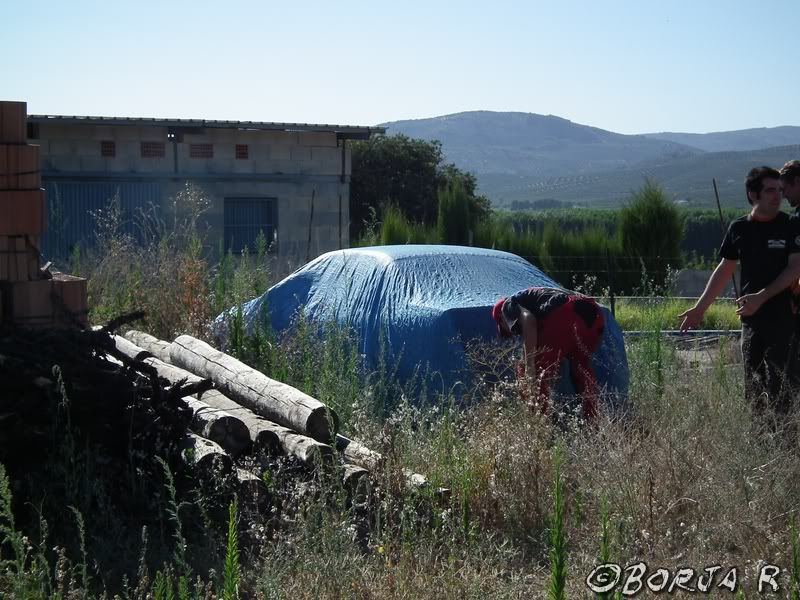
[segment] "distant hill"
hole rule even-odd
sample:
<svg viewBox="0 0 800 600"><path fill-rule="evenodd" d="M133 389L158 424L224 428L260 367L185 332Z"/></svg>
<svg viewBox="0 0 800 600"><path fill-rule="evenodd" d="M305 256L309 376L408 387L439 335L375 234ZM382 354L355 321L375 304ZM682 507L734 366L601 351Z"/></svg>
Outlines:
<svg viewBox="0 0 800 600"><path fill-rule="evenodd" d="M751 167L764 164L780 166L789 159L800 158L800 145L741 152L723 152L707 153L668 161L654 162L633 168L583 175L576 174L553 177L509 176L488 174L479 177L480 190L501 207L508 207L512 202L554 201L569 205L582 205L596 207L615 207L626 201L630 196L630 192L640 187L646 178L658 182L672 199L688 206L707 207L715 205L712 178L716 179L721 201L724 206L747 208L744 190L744 177Z"/></svg>
<svg viewBox="0 0 800 600"><path fill-rule="evenodd" d="M661 133L645 134L647 138L673 142L690 146L707 152L755 150L781 146L795 145L800 144L800 127L794 126L782 126L771 128L760 128L732 131L701 134L665 132Z"/></svg>
<svg viewBox="0 0 800 600"><path fill-rule="evenodd" d="M448 161L479 176L486 173L531 176L555 176L567 173L594 173L633 166L645 160L679 158L701 153L697 149L675 142L648 138L640 135L623 135L569 121L560 117L514 112L474 111L418 120L398 121L383 124L389 135L400 133L416 138L441 141Z"/></svg>
<svg viewBox="0 0 800 600"><path fill-rule="evenodd" d="M486 194L496 206L507 207L512 204L617 206L648 177L662 185L674 200L696 206L714 205L712 178L716 178L723 204L740 207L744 204L743 178L752 166L766 164L778 167L787 160L800 158L800 127L787 126L701 134L679 133L659 133L640 135L624 135L573 122L556 116L514 112L473 111L425 119L398 121L383 124L389 135L400 133L417 138L440 141L446 158L460 168L476 173L480 192Z"/></svg>

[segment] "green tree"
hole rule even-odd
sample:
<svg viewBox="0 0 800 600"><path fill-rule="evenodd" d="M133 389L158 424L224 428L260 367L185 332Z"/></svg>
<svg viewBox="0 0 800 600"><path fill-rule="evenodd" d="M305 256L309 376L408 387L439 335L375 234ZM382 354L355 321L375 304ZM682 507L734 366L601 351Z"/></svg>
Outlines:
<svg viewBox="0 0 800 600"><path fill-rule="evenodd" d="M462 171L452 164L447 164L440 169L442 184L445 185L457 183L463 191L468 201L470 213L473 217L475 223L487 220L490 216L491 212L491 202L486 196L477 194L477 179L473 173Z"/></svg>
<svg viewBox="0 0 800 600"><path fill-rule="evenodd" d="M436 195L439 184L438 168L442 160L441 143L414 139L402 135L390 136L374 136L366 141L352 143L352 172L350 194L351 238L358 238L370 213L370 207L374 207L381 219L385 207L391 204L397 205L411 222L432 224L436 218Z"/></svg>
<svg viewBox="0 0 800 600"><path fill-rule="evenodd" d="M637 262L646 269L647 277L657 286L661 286L665 283L668 267L676 268L681 266L681 247L684 231L684 221L683 214L666 196L661 187L647 179L644 185L638 190L634 192L629 202L620 209L618 233L623 253L630 263L628 267L636 267Z"/></svg>
<svg viewBox="0 0 800 600"><path fill-rule="evenodd" d="M438 210L437 231L440 244L447 244L468 245L472 243L472 235L474 231L476 219L468 196L461 181L457 178L450 181L438 191Z"/></svg>
<svg viewBox="0 0 800 600"><path fill-rule="evenodd" d="M474 175L462 171L451 164L445 164L440 142L416 139L401 135L388 136L374 136L366 141L354 142L352 146L352 172L350 194L351 239L356 240L363 233L371 215L375 214L381 221L387 206L393 205L399 208L409 223L433 226L437 223L438 211L438 190L451 182L458 181L467 197L477 220L488 217L490 204L488 199L476 193L477 182Z"/></svg>

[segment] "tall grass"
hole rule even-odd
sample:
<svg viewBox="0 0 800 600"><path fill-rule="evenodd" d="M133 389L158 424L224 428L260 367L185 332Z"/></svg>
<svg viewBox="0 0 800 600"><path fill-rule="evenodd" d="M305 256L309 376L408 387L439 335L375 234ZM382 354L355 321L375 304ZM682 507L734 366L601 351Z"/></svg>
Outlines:
<svg viewBox="0 0 800 600"><path fill-rule="evenodd" d="M41 503L43 517L72 504L83 517L51 522L30 513L39 503L21 477L12 481L0 465L0 595L21 598L90 598L116 594L125 599L233 597L290 598L510 598L587 597L585 578L601 559L627 565L642 559L653 567L739 565L741 589L754 596L759 561L777 562L791 572L782 582L786 594L798 581L797 534L792 524L792 508L800 503L800 464L796 461L797 413L772 428L744 403L740 363L724 344L701 361L690 360L659 334L683 307L621 304L617 315L625 326L628 309L639 311L630 327L653 332L627 344L631 373L630 412L624 418L606 415L589 428L529 411L517 382L480 383L469 406L459 405L445 392L398 386L387 358L375 372L364 372L350 332L330 325L318 330L301 320L292 335L278 337L265 322L248 334L242 326L236 345L243 360L333 405L343 418L343 430L385 457L358 501L346 501L335 472L302 478L294 467L277 459L244 465L258 470L278 500L274 513L258 516L235 504L223 481L207 489L165 474L156 482L139 481L142 472L132 468L128 478L139 483L137 495L150 497L145 519L125 523L114 510L86 453L63 436L50 459L50 477L71 492ZM152 274L164 265L185 265L186 281L193 281L206 315L241 302L267 286L273 273L268 256L259 248L243 257L223 254L218 267L210 269L189 239L188 245L166 242L127 254L122 246L110 244L105 255L81 258L82 269L93 277L93 319L101 321L122 307L152 309L146 328L163 338L202 327L202 320L187 317L182 287ZM429 485L416 490L407 485L406 469L427 476ZM501 349L491 346L485 353L501 357ZM477 229L476 237L493 232Z"/></svg>
<svg viewBox="0 0 800 600"><path fill-rule="evenodd" d="M550 581L548 589L548 600L564 600L567 574L567 558L564 490L561 472L561 449L557 446L555 450L555 456L553 462L553 500L554 504L553 513L550 520Z"/></svg>
<svg viewBox="0 0 800 600"><path fill-rule="evenodd" d="M681 322L680 314L693 306L692 300L667 299L649 300L616 300L615 318L623 330L634 331L657 331L678 329ZM731 302L717 302L709 307L701 325L703 329L720 330L737 330L741 328L741 323L735 312L735 305Z"/></svg>
<svg viewBox="0 0 800 600"><path fill-rule="evenodd" d="M595 565L599 543L602 557L628 564L637 560L671 568L719 563L742 565L740 577L750 596L758 576L753 565L765 558L793 567L793 537L786 510L800 501L794 481L800 474L792 449L754 417L743 401L738 365L687 365L656 336L630 345L633 416L625 420L604 419L593 430L559 426L525 408L513 383L501 384L469 410L444 401L421 408L406 398L380 420L369 409L370 389L360 382L353 393L350 426L364 443L384 453L386 464L375 474L365 513L323 494L287 497L287 520L260 549L258 558L246 564L235 558L233 518L228 518L227 543L220 538L219 565L224 593L235 593L235 563L242 569L237 588L269 598L403 597L426 598L433 589L443 598L540 597L553 586L562 597L584 597L588 592L583 580ZM6 519L3 534L13 551L2 581L3 589L28 593L33 585L48 591L57 583L47 583L52 567L35 566L36 543L27 548L13 521ZM168 568L152 564L155 579L145 587L156 597L178 597L187 587L175 555ZM443 500L410 491L404 483L403 468L427 474L431 489L450 488L450 497ZM321 385L321 373L338 362L321 356L317 362L298 360L315 378L297 376L300 385ZM188 539L186 549L189 563L204 547ZM561 461L550 458L556 438L564 451ZM72 585L82 589L84 576L77 572ZM11 507L10 492L5 491L5 506Z"/></svg>
<svg viewBox="0 0 800 600"><path fill-rule="evenodd" d="M222 596L223 600L237 600L239 596L240 572L240 560L237 529L238 521L236 501L230 503L229 510L228 531L224 567Z"/></svg>

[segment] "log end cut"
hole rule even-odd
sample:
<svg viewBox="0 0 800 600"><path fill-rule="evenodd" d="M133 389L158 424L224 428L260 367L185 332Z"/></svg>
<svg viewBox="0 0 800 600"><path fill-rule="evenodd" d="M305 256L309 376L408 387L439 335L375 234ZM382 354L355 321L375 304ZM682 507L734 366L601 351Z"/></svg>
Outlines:
<svg viewBox="0 0 800 600"><path fill-rule="evenodd" d="M307 419L306 428L308 435L317 440L326 444L329 444L335 440L336 433L339 428L339 418L336 412L331 408L324 405L311 411Z"/></svg>

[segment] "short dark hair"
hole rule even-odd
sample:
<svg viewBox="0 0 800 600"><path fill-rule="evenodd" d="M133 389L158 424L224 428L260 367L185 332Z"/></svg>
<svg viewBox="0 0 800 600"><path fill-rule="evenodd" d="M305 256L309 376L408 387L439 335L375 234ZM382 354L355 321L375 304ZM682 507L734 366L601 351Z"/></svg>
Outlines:
<svg viewBox="0 0 800 600"><path fill-rule="evenodd" d="M745 180L746 189L748 202L752 205L752 201L749 196L750 192L758 196L763 188L763 183L764 179L780 179L780 173L774 168L768 166L754 167L748 174Z"/></svg>
<svg viewBox="0 0 800 600"><path fill-rule="evenodd" d="M800 176L800 160L792 160L785 163L779 172L780 174L780 179L790 184L794 182L795 177Z"/></svg>

